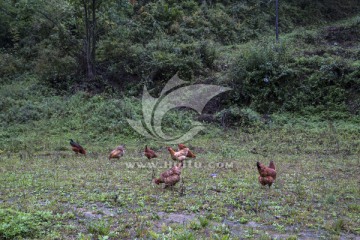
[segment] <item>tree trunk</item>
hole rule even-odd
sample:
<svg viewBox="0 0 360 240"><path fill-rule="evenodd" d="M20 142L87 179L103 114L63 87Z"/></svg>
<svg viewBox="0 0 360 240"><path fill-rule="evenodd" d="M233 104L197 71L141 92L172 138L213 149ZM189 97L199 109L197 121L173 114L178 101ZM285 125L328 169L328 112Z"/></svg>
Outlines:
<svg viewBox="0 0 360 240"><path fill-rule="evenodd" d="M279 38L278 23L278 9L279 5L278 0L276 0L276 19L275 26L276 30L275 28L276 32L276 41L277 43L279 42Z"/></svg>
<svg viewBox="0 0 360 240"><path fill-rule="evenodd" d="M95 56L96 44L96 0L93 0L92 7L92 29L91 27L92 35L92 46L91 53L92 67L92 71L95 76L95 60L96 54Z"/></svg>
<svg viewBox="0 0 360 240"><path fill-rule="evenodd" d="M86 68L86 76L87 80L93 80L95 76L95 40L96 42L95 35L95 28L96 26L94 20L96 16L95 15L95 6L94 4L96 0L93 0L92 13L91 11L92 19L92 25L90 22L90 3L89 5L90 0L83 0L84 15L85 29L85 35L84 46L85 50Z"/></svg>

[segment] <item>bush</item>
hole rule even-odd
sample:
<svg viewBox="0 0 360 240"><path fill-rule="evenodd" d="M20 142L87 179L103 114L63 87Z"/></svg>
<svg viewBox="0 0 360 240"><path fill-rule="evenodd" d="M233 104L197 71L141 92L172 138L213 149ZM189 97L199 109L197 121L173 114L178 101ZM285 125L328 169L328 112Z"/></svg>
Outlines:
<svg viewBox="0 0 360 240"><path fill-rule="evenodd" d="M42 80L49 86L59 91L63 90L69 90L70 87L75 80L75 76L79 68L79 67L75 58L71 56L67 55L63 53L58 49L53 48L50 46L45 46L41 51L36 61L35 73L39 75Z"/></svg>
<svg viewBox="0 0 360 240"><path fill-rule="evenodd" d="M225 109L221 111L216 114L216 119L221 123L223 127L236 126L254 126L260 123L261 117L258 113L249 108L242 108L242 109L237 106L232 106L232 107Z"/></svg>
<svg viewBox="0 0 360 240"><path fill-rule="evenodd" d="M14 54L2 52L0 50L0 84L4 84L8 83L15 78L21 75L25 70L23 66L23 62L21 58L15 56Z"/></svg>
<svg viewBox="0 0 360 240"><path fill-rule="evenodd" d="M30 213L18 212L11 209L0 209L0 239L29 238L39 238L44 235L47 229L52 226L51 220L53 219L51 212L40 212Z"/></svg>
<svg viewBox="0 0 360 240"><path fill-rule="evenodd" d="M317 49L314 53L305 52L306 56L292 54L285 42L281 45L274 45L270 43L258 42L257 45L261 45L260 47L251 45L237 56L229 71L229 77L232 81L232 88L237 89L234 101L240 106L247 106L261 113L272 113L278 111L300 112L304 114L311 109L311 115L315 112L320 113L326 110L330 119L337 119L349 110L356 113L353 107L358 105L357 100L360 93L355 90L358 83L357 79L358 69L354 67L352 62L339 56L328 54L324 54ZM325 109L329 109L340 112L335 115Z"/></svg>
<svg viewBox="0 0 360 240"><path fill-rule="evenodd" d="M285 44L279 45L275 45L265 42L258 42L257 47L251 46L241 52L232 65L229 71L229 78L232 79L232 88L237 89L235 102L236 101L240 106L249 105L259 112L267 112L276 110L277 106L283 102L281 91L280 87L286 79L290 77L294 74L293 70L288 68L287 64L289 57L289 52Z"/></svg>
<svg viewBox="0 0 360 240"><path fill-rule="evenodd" d="M179 43L166 36L162 36L162 38L149 41L147 45L135 44L124 46L127 50L125 52L114 45L114 51L112 56L117 59L121 59L120 61L111 63L109 67L109 74L113 76L121 76L121 73L125 71L129 74L134 74L144 81L157 83L157 85L167 82L174 74L178 72L180 77L186 80L190 80L194 79L194 76L199 74L204 67L212 67L214 61L217 55L213 42L203 41L199 42L195 41L188 43ZM104 42L101 49L106 49L111 47L106 44L113 44L110 42ZM114 77L119 81L124 81L119 77ZM143 88L140 86L139 90Z"/></svg>

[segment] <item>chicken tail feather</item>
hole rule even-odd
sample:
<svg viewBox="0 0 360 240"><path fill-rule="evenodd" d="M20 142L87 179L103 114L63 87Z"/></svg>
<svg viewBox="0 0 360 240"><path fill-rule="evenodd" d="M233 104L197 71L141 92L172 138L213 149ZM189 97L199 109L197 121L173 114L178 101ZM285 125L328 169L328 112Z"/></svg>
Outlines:
<svg viewBox="0 0 360 240"><path fill-rule="evenodd" d="M259 162L257 162L257 167L259 171L261 168L261 163Z"/></svg>
<svg viewBox="0 0 360 240"><path fill-rule="evenodd" d="M273 161L270 161L269 168L276 170L276 169L275 165Z"/></svg>

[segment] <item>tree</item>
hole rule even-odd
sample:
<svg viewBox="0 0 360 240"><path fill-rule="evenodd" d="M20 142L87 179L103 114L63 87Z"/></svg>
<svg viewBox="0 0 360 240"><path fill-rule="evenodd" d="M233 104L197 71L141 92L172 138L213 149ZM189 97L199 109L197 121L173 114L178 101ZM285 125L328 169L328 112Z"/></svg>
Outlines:
<svg viewBox="0 0 360 240"><path fill-rule="evenodd" d="M95 64L96 62L96 44L97 40L96 29L97 28L96 23L96 11L100 5L100 0L81 0L83 9L83 20L85 28L84 50L86 66L86 74L87 80L93 80L96 74Z"/></svg>
<svg viewBox="0 0 360 240"><path fill-rule="evenodd" d="M80 36L83 36L83 50L81 56L84 64L79 64L86 69L84 69L86 73L86 80L91 81L95 79L96 73L96 46L98 39L97 14L103 1L101 0L70 0L70 3L72 3L75 9L75 21L78 23L77 30Z"/></svg>
<svg viewBox="0 0 360 240"><path fill-rule="evenodd" d="M276 11L275 9L276 13L276 19L275 24L276 36L276 40L277 44L279 41L279 37L278 24L278 9L279 5L278 0L276 0L276 5L275 3L276 7Z"/></svg>

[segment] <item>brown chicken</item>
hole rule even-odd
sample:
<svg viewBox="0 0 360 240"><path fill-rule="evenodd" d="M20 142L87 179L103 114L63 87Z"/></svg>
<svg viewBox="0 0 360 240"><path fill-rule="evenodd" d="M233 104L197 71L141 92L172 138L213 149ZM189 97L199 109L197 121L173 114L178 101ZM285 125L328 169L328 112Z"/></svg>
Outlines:
<svg viewBox="0 0 360 240"><path fill-rule="evenodd" d="M85 150L82 146L71 139L70 140L70 144L72 148L72 149L77 155L78 153L86 155L86 151Z"/></svg>
<svg viewBox="0 0 360 240"><path fill-rule="evenodd" d="M150 160L152 158L156 158L158 157L156 153L151 149L147 147L147 145L145 146L144 155Z"/></svg>
<svg viewBox="0 0 360 240"><path fill-rule="evenodd" d="M116 158L118 159L124 155L125 151L125 149L123 145L121 145L119 146L113 150L111 152L109 156L109 160L111 160L111 158Z"/></svg>
<svg viewBox="0 0 360 240"><path fill-rule="evenodd" d="M191 158L196 158L196 155L191 152L191 150L188 150L188 153L186 157ZM187 148L184 144L178 144L178 150L181 150Z"/></svg>
<svg viewBox="0 0 360 240"><path fill-rule="evenodd" d="M263 186L268 185L269 187L269 189L276 179L276 169L275 165L273 161L270 161L269 167L267 167L259 162L257 162L257 166L260 177L259 175L258 179L259 181Z"/></svg>
<svg viewBox="0 0 360 240"><path fill-rule="evenodd" d="M180 181L181 170L183 166L183 162L181 162L161 174L159 178L155 178L154 181L154 183L158 185L161 183L165 183L164 189L170 186L174 186L176 183Z"/></svg>
<svg viewBox="0 0 360 240"><path fill-rule="evenodd" d="M189 149L187 148L182 149L176 152L170 147L167 147L168 150L170 154L172 159L175 160L184 161L182 160L186 159Z"/></svg>

